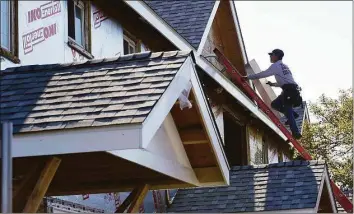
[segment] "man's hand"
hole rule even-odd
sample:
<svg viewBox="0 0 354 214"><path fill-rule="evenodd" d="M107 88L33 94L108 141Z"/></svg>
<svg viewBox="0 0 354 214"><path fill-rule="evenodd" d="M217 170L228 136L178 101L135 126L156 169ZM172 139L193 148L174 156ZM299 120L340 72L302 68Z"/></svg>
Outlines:
<svg viewBox="0 0 354 214"><path fill-rule="evenodd" d="M265 84L268 84L270 86L276 86L276 84L269 81Z"/></svg>
<svg viewBox="0 0 354 214"><path fill-rule="evenodd" d="M249 80L248 79L248 77L246 76L241 76L241 79L245 81Z"/></svg>

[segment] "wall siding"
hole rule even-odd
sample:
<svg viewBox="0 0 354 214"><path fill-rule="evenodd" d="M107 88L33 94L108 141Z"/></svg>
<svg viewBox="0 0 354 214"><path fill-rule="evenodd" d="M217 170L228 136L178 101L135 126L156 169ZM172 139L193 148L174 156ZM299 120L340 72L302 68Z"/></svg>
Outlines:
<svg viewBox="0 0 354 214"><path fill-rule="evenodd" d="M19 1L18 8L18 24L19 58L21 63L17 64L13 63L5 58L1 57L1 70L10 67L34 64L41 64L62 63L87 60L88 59L67 45L68 37L68 32L67 1ZM96 58L113 57L122 54L123 50L123 30L120 24L108 18L93 5L91 5L90 18L91 16L91 54ZM45 8L50 8L54 12L50 14L45 14ZM39 35L36 40L36 35Z"/></svg>

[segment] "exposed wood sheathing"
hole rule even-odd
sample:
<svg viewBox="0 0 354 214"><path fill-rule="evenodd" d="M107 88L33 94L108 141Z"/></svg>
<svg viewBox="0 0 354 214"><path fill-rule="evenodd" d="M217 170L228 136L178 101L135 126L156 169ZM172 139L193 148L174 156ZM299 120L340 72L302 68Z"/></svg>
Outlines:
<svg viewBox="0 0 354 214"><path fill-rule="evenodd" d="M202 52L202 56L206 57L210 55L214 55L213 51L215 47L216 48L220 49L236 68L240 72L245 75L245 68L241 53L241 48L240 48L234 21L233 20L230 5L228 1L221 1L215 17L213 22L204 47ZM219 64L216 59L212 58L208 58L208 62L209 61L220 70L223 66Z"/></svg>

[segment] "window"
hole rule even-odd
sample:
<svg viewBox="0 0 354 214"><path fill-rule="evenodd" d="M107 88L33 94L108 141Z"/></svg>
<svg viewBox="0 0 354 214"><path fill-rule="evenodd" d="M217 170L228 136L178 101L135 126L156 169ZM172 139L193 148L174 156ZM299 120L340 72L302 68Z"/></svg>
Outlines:
<svg viewBox="0 0 354 214"><path fill-rule="evenodd" d="M124 55L128 54L132 54L137 52L136 49L136 44L133 40L128 37L129 36L124 35L123 43L124 47Z"/></svg>
<svg viewBox="0 0 354 214"><path fill-rule="evenodd" d="M91 37L90 32L90 2L88 1L72 0L68 0L68 32L69 40L68 44L73 48L78 51L82 54L89 58L94 58L90 53L91 52L90 41Z"/></svg>
<svg viewBox="0 0 354 214"><path fill-rule="evenodd" d="M2 56L16 63L19 63L18 55L17 38L17 1L1 1L0 5L1 15L0 19L1 23L1 32L0 30L1 35L0 39L1 43L1 47L0 51L1 55Z"/></svg>

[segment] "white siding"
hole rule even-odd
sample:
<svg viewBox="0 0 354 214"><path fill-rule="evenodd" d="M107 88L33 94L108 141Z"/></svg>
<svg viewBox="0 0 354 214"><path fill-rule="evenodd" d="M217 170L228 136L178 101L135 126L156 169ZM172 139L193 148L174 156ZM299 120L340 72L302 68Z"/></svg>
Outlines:
<svg viewBox="0 0 354 214"><path fill-rule="evenodd" d="M15 64L1 56L1 69L5 69L9 67L34 64L41 64L60 63L85 60L87 59L67 45L68 37L68 32L67 1L61 1L53 2L49 1L19 1L18 6L18 43L20 64ZM91 53L95 58L114 57L123 52L123 31L120 24L110 19L100 16L97 20L97 8L91 4ZM44 33L38 41L33 41L33 37L28 36L28 34L37 30ZM50 16L44 17L42 11L45 7L50 7L57 12ZM35 13L35 17L40 19L32 19ZM48 31L50 26L52 31Z"/></svg>

